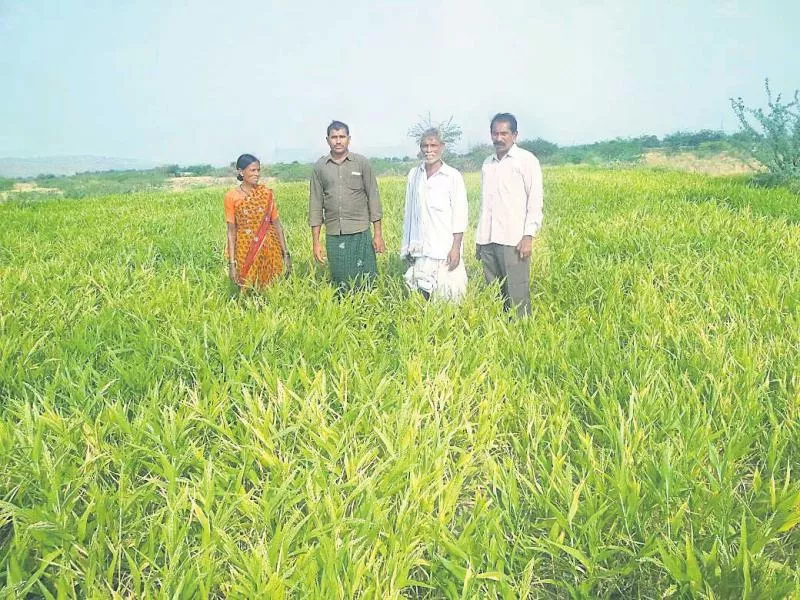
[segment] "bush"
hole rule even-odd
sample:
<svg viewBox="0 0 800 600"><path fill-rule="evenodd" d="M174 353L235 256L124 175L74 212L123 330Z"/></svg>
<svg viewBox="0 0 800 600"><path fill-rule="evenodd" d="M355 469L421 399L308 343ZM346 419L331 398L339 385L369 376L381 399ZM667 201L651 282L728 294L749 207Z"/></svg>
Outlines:
<svg viewBox="0 0 800 600"><path fill-rule="evenodd" d="M745 148L751 156L765 166L771 174L782 179L791 179L800 178L800 93L796 90L792 101L784 104L780 93L773 99L768 80L765 79L768 113L760 108L755 109L746 107L741 97L730 100L732 108L739 120L743 134L748 143ZM750 122L751 117L756 123Z"/></svg>
<svg viewBox="0 0 800 600"><path fill-rule="evenodd" d="M519 143L519 146L533 153L538 158L541 160L554 154L559 150L559 145L541 138L536 138L529 140L524 140Z"/></svg>
<svg viewBox="0 0 800 600"><path fill-rule="evenodd" d="M183 169L183 174L190 174L194 176L198 176L207 175L213 171L213 167L209 164L200 164L198 165L191 165Z"/></svg>
<svg viewBox="0 0 800 600"><path fill-rule="evenodd" d="M275 163L267 165L262 170L262 175L276 178L282 181L301 181L310 179L312 172L313 164L301 164L296 161L293 163Z"/></svg>
<svg viewBox="0 0 800 600"><path fill-rule="evenodd" d="M661 142L657 136L651 134L649 135L645 135L634 138L631 138L631 142L632 142L638 145L642 148L657 148L661 147Z"/></svg>
<svg viewBox="0 0 800 600"><path fill-rule="evenodd" d="M663 146L668 149L675 150L690 148L697 148L705 143L722 141L728 138L723 131L703 129L703 130L693 132L689 131L679 131L666 135L663 140Z"/></svg>

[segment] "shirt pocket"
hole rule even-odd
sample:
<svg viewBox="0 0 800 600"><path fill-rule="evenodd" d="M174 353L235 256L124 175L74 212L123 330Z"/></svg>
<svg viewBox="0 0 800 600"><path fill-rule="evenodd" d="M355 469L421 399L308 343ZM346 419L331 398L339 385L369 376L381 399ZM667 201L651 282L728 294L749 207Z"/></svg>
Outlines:
<svg viewBox="0 0 800 600"><path fill-rule="evenodd" d="M346 176L346 184L349 189L354 190L362 190L364 187L362 175L359 171L353 171Z"/></svg>

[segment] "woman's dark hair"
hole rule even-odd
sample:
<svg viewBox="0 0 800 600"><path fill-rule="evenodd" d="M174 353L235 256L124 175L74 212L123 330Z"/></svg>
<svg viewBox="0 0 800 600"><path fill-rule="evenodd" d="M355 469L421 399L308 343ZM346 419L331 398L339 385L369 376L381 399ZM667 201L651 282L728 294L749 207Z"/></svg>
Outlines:
<svg viewBox="0 0 800 600"><path fill-rule="evenodd" d="M243 154L238 157L236 164L236 169L240 171L246 168L251 164L255 162L260 162L258 158L253 155L249 154ZM241 174L237 173L237 180L243 181L243 178Z"/></svg>

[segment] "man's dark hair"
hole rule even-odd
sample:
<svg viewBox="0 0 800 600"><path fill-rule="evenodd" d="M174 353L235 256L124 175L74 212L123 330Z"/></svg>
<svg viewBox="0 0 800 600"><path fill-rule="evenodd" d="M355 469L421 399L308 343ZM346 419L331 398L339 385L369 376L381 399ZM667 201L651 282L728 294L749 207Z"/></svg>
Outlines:
<svg viewBox="0 0 800 600"><path fill-rule="evenodd" d="M331 131L336 130L344 130L349 137L350 134L348 125L343 122L337 120L333 120L327 127L327 135L329 138Z"/></svg>
<svg viewBox="0 0 800 600"><path fill-rule="evenodd" d="M508 124L510 129L512 133L517 133L517 121L514 115L510 113L497 113L492 119L490 125L490 132L496 123L500 122L504 122Z"/></svg>

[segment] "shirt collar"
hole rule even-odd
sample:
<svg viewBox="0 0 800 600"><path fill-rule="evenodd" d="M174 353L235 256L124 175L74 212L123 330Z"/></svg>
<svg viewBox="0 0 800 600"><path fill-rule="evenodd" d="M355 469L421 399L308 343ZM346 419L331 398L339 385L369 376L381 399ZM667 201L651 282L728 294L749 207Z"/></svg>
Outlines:
<svg viewBox="0 0 800 600"><path fill-rule="evenodd" d="M336 161L335 161L330 153L327 156L327 161L333 162L336 164L342 164L346 161L351 160L352 153L348 151L348 153L345 157L341 162L342 163L336 163Z"/></svg>
<svg viewBox="0 0 800 600"><path fill-rule="evenodd" d="M518 155L519 149L518 144L514 143L504 157L507 156L514 157ZM499 161L495 152L492 156L492 158L495 162L499 162Z"/></svg>
<svg viewBox="0 0 800 600"><path fill-rule="evenodd" d="M444 161L442 159L442 165L437 171L434 175L435 176L440 174L449 176L451 167ZM425 172L425 163L423 160L417 168L421 171Z"/></svg>

